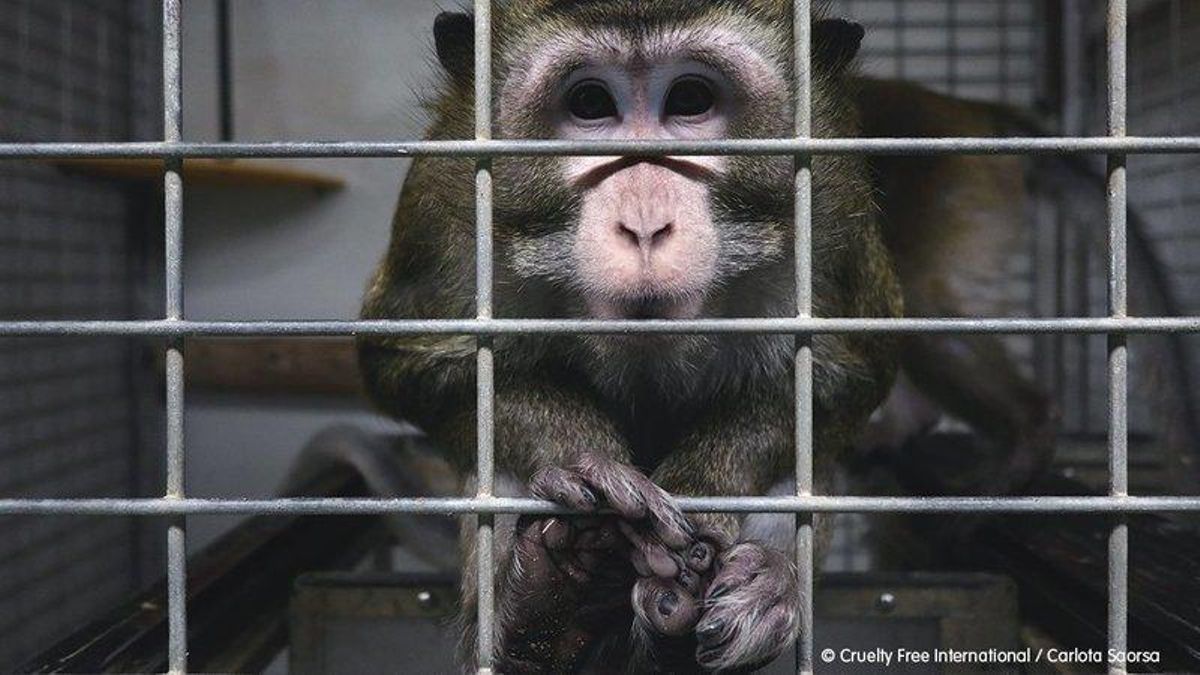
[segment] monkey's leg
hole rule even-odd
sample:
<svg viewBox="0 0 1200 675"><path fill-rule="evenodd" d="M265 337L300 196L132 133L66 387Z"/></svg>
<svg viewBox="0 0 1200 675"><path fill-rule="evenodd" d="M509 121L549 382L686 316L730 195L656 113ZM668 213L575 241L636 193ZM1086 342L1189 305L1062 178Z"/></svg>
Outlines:
<svg viewBox="0 0 1200 675"><path fill-rule="evenodd" d="M1000 340L991 335L920 335L907 338L903 344L902 361L904 370L920 392L954 415L971 425L983 437L978 456L969 460L976 470L967 469L962 476L940 476L944 487L967 494L1008 492L1019 488L1047 467L1053 453L1057 414L1047 395L1022 375ZM936 434L917 438L909 443L910 450L918 460L923 450L938 454Z"/></svg>

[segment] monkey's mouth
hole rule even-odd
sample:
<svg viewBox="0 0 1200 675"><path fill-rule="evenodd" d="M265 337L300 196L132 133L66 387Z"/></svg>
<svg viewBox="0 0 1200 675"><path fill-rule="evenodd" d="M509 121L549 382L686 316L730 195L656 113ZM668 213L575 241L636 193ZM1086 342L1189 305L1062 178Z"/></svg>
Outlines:
<svg viewBox="0 0 1200 675"><path fill-rule="evenodd" d="M689 319L697 317L700 313L702 302L696 298L681 298L636 296L632 297L589 302L589 308L593 316L600 319L638 320Z"/></svg>
<svg viewBox="0 0 1200 675"><path fill-rule="evenodd" d="M670 318L672 308L669 302L659 299L637 299L624 304L623 313L627 319L641 320Z"/></svg>

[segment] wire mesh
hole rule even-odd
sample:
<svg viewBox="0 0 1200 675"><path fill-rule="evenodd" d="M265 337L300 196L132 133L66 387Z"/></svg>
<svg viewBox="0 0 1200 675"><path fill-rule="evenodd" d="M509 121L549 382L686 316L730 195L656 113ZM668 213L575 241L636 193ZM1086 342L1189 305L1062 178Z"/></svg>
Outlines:
<svg viewBox="0 0 1200 675"><path fill-rule="evenodd" d="M165 141L158 143L11 143L0 145L0 158L97 157L153 157L165 159L166 318L152 321L0 321L0 336L120 335L167 338L167 483L164 497L151 499L0 499L0 514L172 515L168 528L169 656L171 672L187 671L185 515L207 513L379 513L400 512L477 514L481 552L477 574L479 598L479 671L490 672L492 655L493 583L491 516L497 513L548 513L561 511L544 501L492 497L492 356L487 337L518 332L570 333L691 332L796 334L797 495L782 497L695 497L678 500L684 511L779 512L797 514L797 561L803 571L801 624L806 629L797 648L797 670L812 672L812 513L834 512L1109 513L1114 517L1110 538L1108 631L1110 648L1122 649L1126 646L1128 535L1122 514L1155 511L1200 512L1200 497L1132 497L1127 495L1127 334L1141 332L1200 332L1200 318L1127 317L1125 302L1125 155L1135 153L1191 153L1200 151L1200 137L1126 137L1126 1L1108 0L1108 136L1100 138L809 139L808 82L809 0L795 0L797 97L796 138L730 141L585 143L561 141L491 141L489 77L476 78L476 140L450 142L198 144L180 143L179 0L163 0L163 84ZM791 319L749 319L670 321L495 320L491 316L491 157L503 155L624 154L669 154L791 155L796 158L796 241L798 317ZM1108 154L1109 317L1032 319L823 319L810 317L811 154L1021 154L1082 152ZM1109 420L1110 494L1104 497L884 498L811 495L812 357L807 338L816 333L936 332L1091 333L1109 335ZM187 498L183 478L183 337L199 335L340 335L456 333L479 336L478 493L473 499L314 499L210 500ZM466 321L195 322L184 319L182 300L182 160L188 157L406 157L426 154L476 157L477 253L477 317ZM476 73L490 74L490 1L476 0ZM1123 672L1124 665L1113 663L1112 672Z"/></svg>
<svg viewBox="0 0 1200 675"><path fill-rule="evenodd" d="M137 354L130 339L30 339L0 341L0 496L9 497L137 496L148 493L142 477L148 467L140 447L141 406L148 398L134 367ZM145 22L146 3L49 3L32 0L0 0L0 142L51 140L104 142L148 138L141 124L157 99L133 97L133 80L148 68L149 37L159 32ZM135 284L141 251L131 232L137 210L124 187L67 174L37 162L0 162L0 319L130 318L138 304ZM126 519L5 518L0 555L0 671L7 671L55 636L82 622L148 580L144 573L162 554L146 555L148 526Z"/></svg>

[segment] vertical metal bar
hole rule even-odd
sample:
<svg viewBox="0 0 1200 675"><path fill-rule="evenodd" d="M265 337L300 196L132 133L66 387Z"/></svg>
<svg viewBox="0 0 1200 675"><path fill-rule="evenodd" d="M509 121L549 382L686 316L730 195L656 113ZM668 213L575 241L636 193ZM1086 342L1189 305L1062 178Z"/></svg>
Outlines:
<svg viewBox="0 0 1200 675"><path fill-rule="evenodd" d="M795 458L796 492L799 496L811 495L813 486L813 361L811 335L796 338L794 373L795 417ZM796 309L798 317L810 317L812 312L811 227L812 169L810 154L794 157L795 180L794 185L794 254ZM813 513L796 515L796 563L799 577L800 609L799 623L800 633L796 648L796 670L800 673L813 673L813 602L814 550ZM793 0L793 15L795 84L794 125L796 137L805 138L811 136L811 0Z"/></svg>
<svg viewBox="0 0 1200 675"><path fill-rule="evenodd" d="M1009 0L1000 0L998 8L999 46L998 80L1000 89L999 93L1000 101L1009 102L1010 86L1010 53L1009 34L1012 29L1009 12Z"/></svg>
<svg viewBox="0 0 1200 675"><path fill-rule="evenodd" d="M1078 429L1086 433L1091 431L1093 423L1092 405L1101 405L1097 396L1094 402L1092 394L1093 382L1092 351L1096 346L1095 336L1079 335L1075 337L1077 348L1075 356L1077 378L1075 384L1077 401L1073 407L1078 411L1077 418ZM1094 253L1091 243L1090 235L1076 229L1072 235L1075 279L1074 284L1076 300L1076 316L1093 316L1093 302L1091 290L1092 277L1091 264Z"/></svg>
<svg viewBox="0 0 1200 675"><path fill-rule="evenodd" d="M957 4L954 0L946 0L947 21L948 57L946 61L946 68L947 88L951 94L959 94L958 84L959 80L958 74L959 54L959 26ZM1003 34L1003 26L1000 33Z"/></svg>
<svg viewBox="0 0 1200 675"><path fill-rule="evenodd" d="M1083 103L1087 95L1085 76L1086 53L1084 39L1087 28L1081 0L1062 0L1061 30L1058 35L1061 50L1060 93L1060 133L1065 136L1079 136L1083 134L1086 120ZM1071 336L1056 334L1054 338L1056 365L1055 391L1065 411L1075 410L1074 419L1063 420L1082 432L1088 432L1090 379L1088 375L1089 336ZM1054 317L1066 316L1070 308L1070 295L1077 303L1076 315L1089 315L1087 258L1089 250L1086 240L1080 242L1068 237L1071 215L1059 193L1056 197L1060 213L1056 226L1057 263L1056 267L1057 301ZM1074 404L1067 406L1069 379L1067 360L1071 345L1077 350L1075 391L1077 395ZM1068 284L1068 255L1071 244L1075 246L1075 255L1070 257L1075 264L1075 284ZM1076 289L1074 294L1068 293L1071 288Z"/></svg>
<svg viewBox="0 0 1200 675"><path fill-rule="evenodd" d="M1127 250L1126 246L1127 182L1125 155L1109 154L1107 164L1108 267L1108 306L1110 317L1125 317L1127 313ZM1128 458L1127 435L1128 401L1128 354L1125 334L1113 334L1108 336L1110 495L1123 496L1128 495ZM1125 137L1127 130L1127 41L1128 19L1126 0L1109 0L1107 18L1108 97L1107 104L1108 136ZM1124 653L1127 645L1128 576L1128 526L1126 517L1115 516L1109 539L1108 564L1108 639L1110 652ZM1109 673L1126 673L1126 666L1122 659L1109 662Z"/></svg>
<svg viewBox="0 0 1200 675"><path fill-rule="evenodd" d="M491 338L480 336L477 341L477 497L486 500L492 496L494 483L494 359ZM479 158L476 162L475 178L476 198L476 290L477 318L484 321L493 317L492 285L493 281L492 256L493 179L490 158ZM477 574L477 657L479 673L492 673L494 622L494 519L492 515L479 515L476 546ZM475 136L477 140L490 140L491 134L491 0L475 0L474 53Z"/></svg>
<svg viewBox="0 0 1200 675"><path fill-rule="evenodd" d="M1067 249L1068 213L1061 193L1055 192L1056 210L1054 253L1055 287L1055 303L1054 318L1067 316L1068 301L1067 270ZM1070 410L1066 407L1068 378L1067 363L1067 337L1059 332L1052 336L1054 340L1054 390L1060 410ZM1069 424L1069 417L1064 415L1064 427Z"/></svg>
<svg viewBox="0 0 1200 675"><path fill-rule="evenodd" d="M1170 136L1184 136L1183 121L1183 102L1184 98L1183 77L1186 72L1183 66L1182 24L1183 16L1181 0L1171 0L1169 8L1169 38L1171 89ZM1181 230L1188 227L1185 199L1190 186L1186 180L1174 180L1173 185L1173 202L1171 224L1174 229ZM1176 166L1175 170L1181 173L1186 170L1186 161L1179 158L1163 158Z"/></svg>
<svg viewBox="0 0 1200 675"><path fill-rule="evenodd" d="M232 69L233 49L231 41L231 8L229 0L218 0L216 5L217 13L216 22L219 111L219 139L223 142L233 141L234 131L233 92L233 78Z"/></svg>
<svg viewBox="0 0 1200 675"><path fill-rule="evenodd" d="M186 517L178 515L169 521L167 536L168 664L171 673L185 673L187 668L186 547ZM169 343L166 354L166 498L183 498L185 494L184 435L184 368L182 339L176 338ZM167 159L164 172L165 236L165 313L168 320L183 319L182 252L183 226L182 159ZM181 24L179 0L163 0L163 86L164 140L169 143L180 143L182 124Z"/></svg>

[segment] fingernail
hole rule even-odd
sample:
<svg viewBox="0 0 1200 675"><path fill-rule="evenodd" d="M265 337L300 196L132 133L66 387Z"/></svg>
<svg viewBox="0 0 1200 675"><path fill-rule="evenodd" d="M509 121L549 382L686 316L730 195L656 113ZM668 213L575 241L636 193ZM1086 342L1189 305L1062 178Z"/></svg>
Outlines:
<svg viewBox="0 0 1200 675"><path fill-rule="evenodd" d="M689 569L684 568L680 571L677 577L680 584L686 587L690 586L693 576Z"/></svg>
<svg viewBox="0 0 1200 675"><path fill-rule="evenodd" d="M670 616L678 606L680 600L674 591L669 591L660 596L657 606L658 611L663 617Z"/></svg>
<svg viewBox="0 0 1200 675"><path fill-rule="evenodd" d="M729 590L729 586L725 584L719 584L712 588L708 594L708 599L713 599L718 597L728 592Z"/></svg>
<svg viewBox="0 0 1200 675"><path fill-rule="evenodd" d="M649 577L653 575L653 571L649 567L640 551L635 550L631 553L630 560L637 574L642 577Z"/></svg>
<svg viewBox="0 0 1200 675"><path fill-rule="evenodd" d="M595 507L598 501L596 496L589 488L583 487L585 488L581 488L583 498L590 506Z"/></svg>
<svg viewBox="0 0 1200 675"><path fill-rule="evenodd" d="M700 639L707 641L719 635L723 630L726 622L722 619L718 619L701 626L697 629L697 634Z"/></svg>

